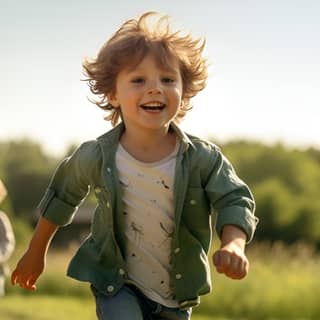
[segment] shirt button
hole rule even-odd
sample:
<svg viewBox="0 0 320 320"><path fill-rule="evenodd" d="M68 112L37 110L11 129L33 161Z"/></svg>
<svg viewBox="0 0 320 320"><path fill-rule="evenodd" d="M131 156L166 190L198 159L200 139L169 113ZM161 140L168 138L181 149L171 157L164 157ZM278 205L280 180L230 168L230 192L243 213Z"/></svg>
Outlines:
<svg viewBox="0 0 320 320"><path fill-rule="evenodd" d="M190 199L190 204L193 205L197 204L196 203L196 200L192 199L191 201Z"/></svg>
<svg viewBox="0 0 320 320"><path fill-rule="evenodd" d="M121 268L119 270L119 274L123 276L124 274L125 276L125 271Z"/></svg>
<svg viewBox="0 0 320 320"><path fill-rule="evenodd" d="M107 291L109 292L113 292L114 290L114 286L110 285L107 287Z"/></svg>
<svg viewBox="0 0 320 320"><path fill-rule="evenodd" d="M109 173L111 173L111 168L109 166L107 169L108 174Z"/></svg>
<svg viewBox="0 0 320 320"><path fill-rule="evenodd" d="M100 187L96 187L94 190L95 192L99 194L100 192L101 194L101 188Z"/></svg>
<svg viewBox="0 0 320 320"><path fill-rule="evenodd" d="M107 208L110 208L110 203L109 200L106 204Z"/></svg>
<svg viewBox="0 0 320 320"><path fill-rule="evenodd" d="M176 273L176 279L178 280L182 278L182 275L178 273L177 275Z"/></svg>
<svg viewBox="0 0 320 320"><path fill-rule="evenodd" d="M179 247L175 249L174 252L176 254L178 254L180 252L180 248Z"/></svg>

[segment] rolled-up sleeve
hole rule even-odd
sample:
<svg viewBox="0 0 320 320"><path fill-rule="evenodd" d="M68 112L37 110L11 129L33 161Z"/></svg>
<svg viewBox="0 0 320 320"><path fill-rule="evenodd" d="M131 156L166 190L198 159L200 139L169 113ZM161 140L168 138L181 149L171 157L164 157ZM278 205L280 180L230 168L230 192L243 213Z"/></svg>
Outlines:
<svg viewBox="0 0 320 320"><path fill-rule="evenodd" d="M57 225L62 226L70 224L78 208L88 193L90 182L90 165L95 162L88 158L88 156L93 153L87 149L92 149L92 143L85 143L78 148L73 154L73 155L63 160L57 168L43 197L40 202L38 207L41 215L51 222Z"/></svg>
<svg viewBox="0 0 320 320"><path fill-rule="evenodd" d="M70 224L79 206L73 206L60 199L55 195L55 190L47 188L46 192L39 205L39 208L41 215L53 223L57 225L61 225L61 226Z"/></svg>
<svg viewBox="0 0 320 320"><path fill-rule="evenodd" d="M225 225L234 225L240 228L246 233L247 237L247 243L249 243L252 239L258 222L258 218L254 216L252 212L248 208L242 207L233 207L229 207L219 210L216 223L216 230L219 237L222 233L222 230Z"/></svg>
<svg viewBox="0 0 320 320"><path fill-rule="evenodd" d="M255 209L255 202L252 193L248 187L236 174L231 164L230 163L219 150L216 150L216 154L213 159L214 163L212 170L205 189L213 208L217 215L216 220L216 230L218 235L221 236L222 230L225 225L235 225L244 231L247 236L247 242L251 242L259 219L254 215Z"/></svg>

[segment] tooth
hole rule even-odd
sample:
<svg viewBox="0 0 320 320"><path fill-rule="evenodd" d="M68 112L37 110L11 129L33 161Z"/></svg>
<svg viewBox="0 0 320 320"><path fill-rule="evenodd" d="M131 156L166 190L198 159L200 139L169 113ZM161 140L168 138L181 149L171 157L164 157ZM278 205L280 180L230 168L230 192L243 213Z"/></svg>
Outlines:
<svg viewBox="0 0 320 320"><path fill-rule="evenodd" d="M148 103L143 105L143 106L150 107L160 107L164 105L161 103L155 102L151 102L153 103Z"/></svg>

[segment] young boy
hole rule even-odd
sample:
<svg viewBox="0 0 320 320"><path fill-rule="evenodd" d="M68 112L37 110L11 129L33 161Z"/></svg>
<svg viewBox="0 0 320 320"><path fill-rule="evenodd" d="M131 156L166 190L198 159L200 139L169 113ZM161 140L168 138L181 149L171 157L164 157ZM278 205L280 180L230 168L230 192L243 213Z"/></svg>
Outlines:
<svg viewBox="0 0 320 320"><path fill-rule="evenodd" d="M95 297L98 319L191 319L191 307L199 304L200 296L209 292L211 288L209 264L207 256L211 241L211 214L214 210L217 215L216 228L221 240L221 248L214 255L213 260L217 271L235 279L240 279L247 275L249 264L244 252L245 244L252 239L257 220L254 216L254 202L250 190L236 175L232 167L215 145L183 132L177 124L190 108L190 99L206 86L207 71L206 60L201 56L205 43L179 32L171 32L165 16L161 17L153 28L147 23L149 18L157 17L155 13L146 13L139 18L127 21L103 46L95 60L85 62L84 67L92 92L100 97L96 104L109 112L108 118L115 128L95 140L84 143L69 157L60 164L40 204L41 217L27 251L21 259L12 275L12 283L29 290L36 290L35 282L44 270L46 253L52 238L58 227L68 225L91 187L94 191L98 202L93 221L91 232L71 261L67 274L76 279L89 282Z"/></svg>

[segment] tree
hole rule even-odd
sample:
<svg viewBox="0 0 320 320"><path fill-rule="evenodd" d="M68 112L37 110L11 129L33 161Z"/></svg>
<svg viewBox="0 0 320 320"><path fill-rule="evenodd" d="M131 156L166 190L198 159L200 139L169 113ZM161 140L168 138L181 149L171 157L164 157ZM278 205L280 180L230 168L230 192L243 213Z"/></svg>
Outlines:
<svg viewBox="0 0 320 320"><path fill-rule="evenodd" d="M320 179L320 151L312 149L306 151L289 149L280 144L272 146L267 146L259 143L246 141L234 141L223 146L222 149L230 159L239 174L250 186L253 191L257 204L257 214L260 218L260 223L257 229L257 239L283 240L289 242L297 240L306 240L316 242L320 244L320 240L319 236L320 232L319 218L320 206L319 201Z"/></svg>
<svg viewBox="0 0 320 320"><path fill-rule="evenodd" d="M257 204L257 215L260 219L260 224L257 230L257 236L261 239L283 240L284 238L283 230L295 220L298 213L295 204L295 198L281 181L275 178L268 178L255 188L254 192Z"/></svg>
<svg viewBox="0 0 320 320"><path fill-rule="evenodd" d="M3 155L1 161L1 171L3 175L3 179L7 187L13 210L15 214L29 218L33 215L36 207L45 189L49 182L50 177L50 173L53 169L56 160L45 155L39 145L28 140L20 140L22 141L10 142L1 145L1 149Z"/></svg>

